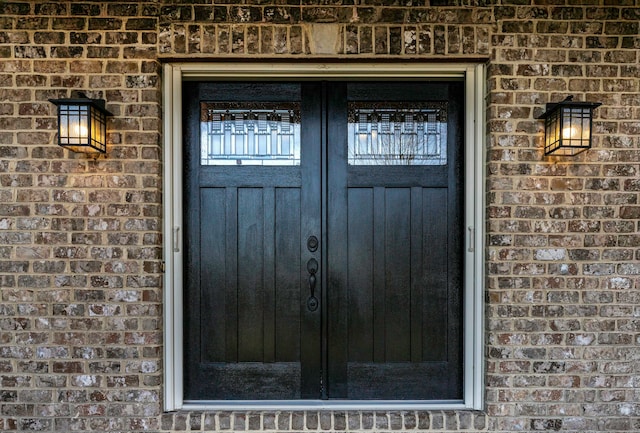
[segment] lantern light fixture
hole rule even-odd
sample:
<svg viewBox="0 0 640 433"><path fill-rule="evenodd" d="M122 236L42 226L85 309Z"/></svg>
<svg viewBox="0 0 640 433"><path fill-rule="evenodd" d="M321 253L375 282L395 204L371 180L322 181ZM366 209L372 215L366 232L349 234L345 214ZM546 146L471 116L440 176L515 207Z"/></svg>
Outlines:
<svg viewBox="0 0 640 433"><path fill-rule="evenodd" d="M545 131L545 138L544 143L545 151L545 155L573 156L590 148L592 140L592 117L593 109L603 104L600 103L573 101L573 96L569 96L562 101L557 103L550 103L546 104L546 111L537 118L544 119Z"/></svg>
<svg viewBox="0 0 640 433"><path fill-rule="evenodd" d="M48 99L58 107L58 145L76 152L93 154L97 156L101 153L106 153L106 131L107 117L112 115L105 107L105 99L91 99L81 92L75 92L75 97L67 99Z"/></svg>

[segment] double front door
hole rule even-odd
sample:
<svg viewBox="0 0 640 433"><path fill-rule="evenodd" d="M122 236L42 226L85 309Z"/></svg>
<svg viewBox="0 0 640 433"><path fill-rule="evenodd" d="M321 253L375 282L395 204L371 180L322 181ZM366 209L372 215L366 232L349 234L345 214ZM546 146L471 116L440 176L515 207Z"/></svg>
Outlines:
<svg viewBox="0 0 640 433"><path fill-rule="evenodd" d="M463 228L462 81L432 82L217 82L185 83L183 92L184 124L185 318L185 401L333 399L364 400L460 400L462 396L462 262Z"/></svg>

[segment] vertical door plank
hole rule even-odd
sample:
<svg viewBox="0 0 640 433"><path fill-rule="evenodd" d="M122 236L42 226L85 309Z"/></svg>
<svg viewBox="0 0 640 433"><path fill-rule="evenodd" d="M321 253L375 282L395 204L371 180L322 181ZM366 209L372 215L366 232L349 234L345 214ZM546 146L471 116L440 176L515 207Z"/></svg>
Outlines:
<svg viewBox="0 0 640 433"><path fill-rule="evenodd" d="M373 265L373 190L369 188L350 188L348 194L348 251L348 287L349 305L348 342L349 360L357 362L369 362L373 360L373 276L374 272Z"/></svg>
<svg viewBox="0 0 640 433"><path fill-rule="evenodd" d="M185 336L183 351L185 355L184 364L184 371L185 399L197 397L199 391L198 384L202 376L201 365L210 356L216 357L208 348L201 347L202 341L208 341L204 334L209 326L206 324L204 312L201 306L202 295L201 291L200 236L201 229L200 214L200 194L198 178L199 168L199 148L198 144L199 118L197 87L192 84L188 84L183 87L184 127L184 141L185 145L183 154L184 176L183 204L186 211L183 215L184 228L183 241L184 262L183 269L185 286L184 290ZM225 352L225 340L223 337L220 341L222 353ZM224 304L220 305L224 314ZM220 287L225 288L224 282Z"/></svg>
<svg viewBox="0 0 640 433"><path fill-rule="evenodd" d="M262 188L240 188L238 192L238 320L242 325L238 331L238 357L240 362L262 362L263 350L263 288L264 216Z"/></svg>
<svg viewBox="0 0 640 433"><path fill-rule="evenodd" d="M275 335L276 307L276 279L275 272L276 266L275 247L275 227L277 223L275 212L275 188L271 187L266 187L263 191L264 224L263 253L263 312L263 362L273 362L276 360L275 353L275 343L276 339Z"/></svg>
<svg viewBox="0 0 640 433"><path fill-rule="evenodd" d="M385 267L385 303L386 307L385 322L385 339L386 345L385 356L386 362L410 361L410 313L411 309L410 288L411 263L410 256L410 214L410 188L386 188L385 193L385 243L384 247Z"/></svg>
<svg viewBox="0 0 640 433"><path fill-rule="evenodd" d="M300 207L300 190L295 188L277 188L275 198L275 214L276 228L275 237L276 241L275 250L276 257L275 276L276 287L275 300L277 313L274 319L275 327L275 356L277 361L284 361L291 362L300 360L300 305L301 283L299 278L300 254L300 226L301 222Z"/></svg>
<svg viewBox="0 0 640 433"><path fill-rule="evenodd" d="M298 254L296 288L291 291L298 289L298 309L301 320L301 336L299 340L300 354L300 363L302 370L300 393L302 398L316 399L321 397L320 377L323 371L323 357L322 324L325 311L323 282L326 264L323 259L325 244L322 228L323 220L321 201L323 200L322 180L325 167L322 150L321 140L326 139L323 112L326 109L322 83L304 83L301 87L302 100L301 139L301 184L299 212L301 216L298 244L291 247ZM309 295L307 263L312 258L317 259L319 266L316 296L320 302L318 309L311 312L307 307L307 299ZM318 250L310 251L307 247L307 240L314 235L319 241Z"/></svg>
<svg viewBox="0 0 640 433"><path fill-rule="evenodd" d="M238 280L238 254L237 237L238 193L237 188L230 187L226 189L226 262L225 306L226 328L226 340L225 357L227 362L238 362L238 340L237 336L238 328L237 300Z"/></svg>
<svg viewBox="0 0 640 433"><path fill-rule="evenodd" d="M386 217L385 212L386 208L385 199L385 188L381 187L374 187L374 201L373 236L374 240L373 253L373 323L374 343L373 358L374 362L384 362L386 350L386 303L385 296L386 292L385 263L385 223Z"/></svg>
<svg viewBox="0 0 640 433"><path fill-rule="evenodd" d="M323 170L323 178L326 183L326 219L324 225L327 229L326 236L328 246L323 255L327 258L329 274L325 276L326 286L326 304L324 308L326 328L323 343L327 349L325 361L326 394L331 398L349 398L348 381L348 319L349 311L347 291L348 278L347 267L347 223L348 219L347 168L347 122L346 87L345 83L332 82L322 87L327 91L325 111L326 117L326 148L324 152L328 161Z"/></svg>
<svg viewBox="0 0 640 433"><path fill-rule="evenodd" d="M218 288L225 287L225 228L226 222L225 207L225 188L207 188L201 190L200 195L201 211L209 217L205 219L200 219L200 237L201 243L199 267L200 271L200 301L198 307L201 311L201 315L208 317L207 326L201 328L201 362L225 362L225 345L224 347L226 329L225 310L225 291Z"/></svg>
<svg viewBox="0 0 640 433"><path fill-rule="evenodd" d="M425 319L423 323L424 343L422 356L424 361L447 361L448 309L447 297L448 285L448 268L447 264L449 228L447 214L447 189L424 189L423 200L424 230L423 234L425 278L425 283L423 299L423 314Z"/></svg>
<svg viewBox="0 0 640 433"><path fill-rule="evenodd" d="M416 363L422 361L422 344L423 338L422 331L423 311L422 307L423 303L423 295L425 279L425 267L423 261L423 250L425 246L423 243L423 209L422 192L423 188L414 186L411 190L411 243L410 247L411 257L411 312L410 316L411 322L411 352L410 361ZM438 247L431 245L427 247L433 249Z"/></svg>

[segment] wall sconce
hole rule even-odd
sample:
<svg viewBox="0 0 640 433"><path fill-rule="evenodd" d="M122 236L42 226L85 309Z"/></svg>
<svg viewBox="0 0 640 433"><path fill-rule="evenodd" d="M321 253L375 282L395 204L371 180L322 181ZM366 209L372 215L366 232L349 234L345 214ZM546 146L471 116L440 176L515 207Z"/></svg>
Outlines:
<svg viewBox="0 0 640 433"><path fill-rule="evenodd" d="M545 129L545 155L551 154L565 156L573 156L591 147L592 113L593 109L603 104L600 103L582 102L573 101L573 96L568 96L566 99L558 103L550 103L546 104L546 112L537 118L544 119Z"/></svg>
<svg viewBox="0 0 640 433"><path fill-rule="evenodd" d="M94 154L106 153L106 127L107 117L113 114L105 109L105 99L89 99L82 92L77 92L78 97L69 99L50 99L49 101L58 106L58 144L75 152Z"/></svg>

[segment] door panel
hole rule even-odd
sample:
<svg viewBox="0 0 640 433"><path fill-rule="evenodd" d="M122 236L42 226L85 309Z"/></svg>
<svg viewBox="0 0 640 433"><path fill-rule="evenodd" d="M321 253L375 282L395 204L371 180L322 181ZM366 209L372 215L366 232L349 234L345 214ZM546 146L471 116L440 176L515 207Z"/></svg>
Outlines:
<svg viewBox="0 0 640 433"><path fill-rule="evenodd" d="M447 220L442 204L447 204L444 191L415 188L378 190L377 198L374 189L349 189L349 209L359 209L349 214L348 228L349 257L347 266L349 282L349 358L356 362L363 361L440 361L445 359L447 341L442 333L433 323L447 323L447 262L445 256L438 253L446 252ZM414 270L423 267L428 270L423 276ZM427 299L423 295L423 285L430 288ZM423 232L423 220L432 229ZM433 250L433 245L441 245L443 249Z"/></svg>
<svg viewBox="0 0 640 433"><path fill-rule="evenodd" d="M442 378L438 386L428 386L435 376L446 378L448 332L447 279L446 254L447 248L447 216L442 210L446 204L446 191L414 188L357 188L348 190L348 208L358 210L349 213L347 233L348 264L347 268L348 290L348 382L349 398L395 399L399 398L422 399L435 397L426 395L442 386ZM429 380L422 383L420 376Z"/></svg>
<svg viewBox="0 0 640 433"><path fill-rule="evenodd" d="M185 152L185 362L185 400L281 399L428 400L462 399L462 239L463 227L462 82L360 83L184 83ZM274 161L252 149L267 148L259 133L272 134L290 127L271 122L265 113L280 104L300 106L300 164ZM244 103L262 114L254 124L220 122L227 112L240 113ZM348 139L360 140L357 155L348 143ZM201 134L211 135L205 156ZM228 149L224 163L216 164L222 149ZM207 118L203 110L212 106L214 115ZM318 246L308 243L311 237L317 238ZM312 292L318 308L309 303ZM285 153L279 146L275 157Z"/></svg>
<svg viewBox="0 0 640 433"><path fill-rule="evenodd" d="M201 219L200 229L202 244L200 261L202 268L201 292L203 299L201 306L203 319L200 327L202 383L198 385L210 395L248 399L256 399L255 390L261 388L264 398L277 399L299 398L301 382L300 351L301 325L300 310L301 298L298 279L300 256L300 190L292 188L228 188L226 193L220 193L220 188L201 188L201 203L206 219ZM227 206L227 217L218 213ZM226 227L226 233L218 227Z"/></svg>

